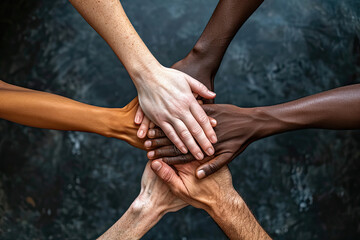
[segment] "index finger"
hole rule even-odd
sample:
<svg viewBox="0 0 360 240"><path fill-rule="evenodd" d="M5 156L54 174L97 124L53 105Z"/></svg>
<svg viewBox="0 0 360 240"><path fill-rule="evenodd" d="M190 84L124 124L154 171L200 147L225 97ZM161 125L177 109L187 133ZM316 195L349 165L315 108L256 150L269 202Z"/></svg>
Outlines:
<svg viewBox="0 0 360 240"><path fill-rule="evenodd" d="M227 153L219 155L207 162L198 167L196 171L196 176L198 179L202 179L214 173L220 169L231 161L231 155L230 153Z"/></svg>

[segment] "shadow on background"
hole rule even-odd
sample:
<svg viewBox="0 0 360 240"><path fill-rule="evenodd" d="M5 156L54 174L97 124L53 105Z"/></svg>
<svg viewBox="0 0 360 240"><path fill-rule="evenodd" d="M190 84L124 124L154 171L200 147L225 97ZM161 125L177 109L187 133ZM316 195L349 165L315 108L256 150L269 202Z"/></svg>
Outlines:
<svg viewBox="0 0 360 240"><path fill-rule="evenodd" d="M115 222L126 210L139 191L141 175L146 162L145 153L117 140L86 133L51 131L26 127L0 120L0 239L88 239L97 237ZM229 48L215 82L218 103L230 103L245 107L275 104L344 85L359 83L360 49L360 3L356 0L303 0L276 0L265 2L243 27ZM356 239L360 237L360 138L359 131L306 130L283 134L265 139L251 145L246 151L230 164L235 186L265 229L276 239ZM109 107L122 107L137 94L126 71L109 47L65 0L37 1L0 1L0 78L10 83L58 94L91 104ZM168 66L185 56L199 36L217 3L215 0L178 0L166 1L122 0L124 8L142 38L161 63ZM189 207L176 213L168 214L143 238L148 239L222 239L226 238L209 216L200 210Z"/></svg>

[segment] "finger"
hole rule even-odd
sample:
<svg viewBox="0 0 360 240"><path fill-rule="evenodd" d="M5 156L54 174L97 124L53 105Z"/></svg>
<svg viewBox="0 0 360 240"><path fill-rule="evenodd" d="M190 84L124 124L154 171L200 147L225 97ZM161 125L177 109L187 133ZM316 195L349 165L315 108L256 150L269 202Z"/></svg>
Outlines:
<svg viewBox="0 0 360 240"><path fill-rule="evenodd" d="M156 125L151 121L150 122L149 128L155 128Z"/></svg>
<svg viewBox="0 0 360 240"><path fill-rule="evenodd" d="M194 137L199 137L194 135L196 134L199 135L204 134L200 126L197 128L196 132L194 132L194 128L191 124L187 124L179 120L176 120L174 126L175 129L177 133L181 139L187 147L190 152L194 155L196 159L201 160L204 158L204 155L194 139ZM196 123L197 124L194 118L192 117L190 113L187 114L191 116L192 120L193 118L192 124ZM189 130L187 127L188 125L190 128ZM211 143L209 142L209 143L211 147ZM204 136L206 139L205 135Z"/></svg>
<svg viewBox="0 0 360 240"><path fill-rule="evenodd" d="M210 116L214 114L216 112L214 111L216 106L218 105L214 104L203 104L205 105L201 105L201 106L208 116Z"/></svg>
<svg viewBox="0 0 360 240"><path fill-rule="evenodd" d="M180 155L184 155L183 154L175 145L169 145L171 146L166 146L152 150L147 153L147 157L151 160L160 158L165 157L171 157Z"/></svg>
<svg viewBox="0 0 360 240"><path fill-rule="evenodd" d="M203 105L203 101L201 100L197 100L197 102L201 105Z"/></svg>
<svg viewBox="0 0 360 240"><path fill-rule="evenodd" d="M173 145L173 143L166 137L163 138L151 139L146 140L144 143L145 148L148 149L153 149L165 146Z"/></svg>
<svg viewBox="0 0 360 240"><path fill-rule="evenodd" d="M177 133L173 127L168 123L165 122L165 123L160 124L162 125L161 128L169 139L170 139L181 152L185 154L189 151L188 150L183 142L179 137Z"/></svg>
<svg viewBox="0 0 360 240"><path fill-rule="evenodd" d="M144 114L142 110L140 105L139 105L136 112L134 122L137 124L141 124L143 120L144 116Z"/></svg>
<svg viewBox="0 0 360 240"><path fill-rule="evenodd" d="M189 76L187 76L187 80L192 91L193 92L198 94L202 97L207 99L211 99L215 98L216 94L208 89L205 85L193 78Z"/></svg>
<svg viewBox="0 0 360 240"><path fill-rule="evenodd" d="M162 158L163 162L164 162L170 165L183 164L188 163L192 161L196 160L192 154L182 154L182 155L171 157L164 157Z"/></svg>
<svg viewBox="0 0 360 240"><path fill-rule="evenodd" d="M182 181L178 175L176 173L173 168L170 167L170 166L163 162L159 160L156 160L151 163L151 167L155 174L167 184L173 192L174 194L178 194L182 191L186 190L184 185Z"/></svg>
<svg viewBox="0 0 360 240"><path fill-rule="evenodd" d="M196 171L196 176L199 180L200 179L204 178L214 173L218 170L222 168L224 166L229 162L231 161L231 156L233 155L229 153L227 154L222 154L214 158L198 167Z"/></svg>
<svg viewBox="0 0 360 240"><path fill-rule="evenodd" d="M193 115L197 121L200 125L206 135L207 139L208 139L212 142L210 143L215 143L217 142L217 138L214 130L210 123L208 116L206 114L199 104L192 104L190 107L190 109Z"/></svg>
<svg viewBox="0 0 360 240"><path fill-rule="evenodd" d="M154 129L149 129L148 134L147 134L149 138L161 138L166 137L166 134L159 128L152 128Z"/></svg>
<svg viewBox="0 0 360 240"><path fill-rule="evenodd" d="M193 116L189 114L188 116L183 116L183 120L186 125L189 129L191 134L197 141L206 154L210 156L214 154L214 149L211 143L206 136L202 128ZM205 116L206 119L209 123L209 121L206 115ZM201 159L197 158L197 159L201 160L202 158ZM195 155L194 155L195 157L197 156Z"/></svg>
<svg viewBox="0 0 360 240"><path fill-rule="evenodd" d="M149 128L150 121L145 115L143 119L143 120L138 130L137 135L140 138L145 138Z"/></svg>
<svg viewBox="0 0 360 240"><path fill-rule="evenodd" d="M210 122L212 127L216 127L217 123L216 119L213 118L208 116Z"/></svg>

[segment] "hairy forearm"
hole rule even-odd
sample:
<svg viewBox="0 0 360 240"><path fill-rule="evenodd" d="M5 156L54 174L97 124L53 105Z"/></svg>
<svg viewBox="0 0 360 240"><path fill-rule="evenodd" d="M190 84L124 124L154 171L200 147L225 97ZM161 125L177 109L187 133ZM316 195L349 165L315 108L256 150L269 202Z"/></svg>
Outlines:
<svg viewBox="0 0 360 240"><path fill-rule="evenodd" d="M102 240L114 240L118 239L125 240L129 239L130 240L140 239L147 232L160 220L163 215L156 206L151 205L153 204L145 205L140 199L136 199L122 217L108 230L100 237L97 239Z"/></svg>
<svg viewBox="0 0 360 240"><path fill-rule="evenodd" d="M259 7L263 0L220 0L207 25L194 47L191 54L197 55L202 58L208 68L215 72L216 72L226 51L227 48L239 29L255 10Z"/></svg>
<svg viewBox="0 0 360 240"><path fill-rule="evenodd" d="M207 211L214 220L221 228L230 239L247 239L258 240L271 239L259 224L243 200L237 192L234 189L223 194L219 194L218 200L210 207Z"/></svg>
<svg viewBox="0 0 360 240"><path fill-rule="evenodd" d="M90 25L97 31L113 50L125 67L134 81L144 72L150 71L153 67L160 65L147 48L135 30L125 13L119 0L70 0L71 3Z"/></svg>
<svg viewBox="0 0 360 240"><path fill-rule="evenodd" d="M264 119L268 121L267 128L269 135L292 130L312 128L333 129L356 129L360 128L360 84L356 84L334 89L286 103L272 106L258 108L256 112L260 119Z"/></svg>

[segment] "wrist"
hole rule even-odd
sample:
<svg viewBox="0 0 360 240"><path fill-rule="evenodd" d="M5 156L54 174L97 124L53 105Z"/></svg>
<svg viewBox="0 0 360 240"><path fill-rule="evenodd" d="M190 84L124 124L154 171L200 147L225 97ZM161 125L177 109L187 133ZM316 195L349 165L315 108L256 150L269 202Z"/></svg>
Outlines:
<svg viewBox="0 0 360 240"><path fill-rule="evenodd" d="M281 104L279 105L253 108L256 113L255 116L262 121L263 130L264 137L284 132L289 131L300 129L306 127L306 122L304 122L300 114L294 114Z"/></svg>
<svg viewBox="0 0 360 240"><path fill-rule="evenodd" d="M165 207L160 206L149 197L147 197L143 194L141 193L134 201L131 205L130 207L131 211L135 214L141 215L143 219L147 219L148 222L154 222L153 226L154 225L165 215L166 211Z"/></svg>
<svg viewBox="0 0 360 240"><path fill-rule="evenodd" d="M150 57L154 59L143 60L142 62L138 62L137 64L132 64L131 68L127 68L127 70L137 89L139 90L139 87L156 80L156 76L158 72L162 70L163 66L153 57Z"/></svg>

